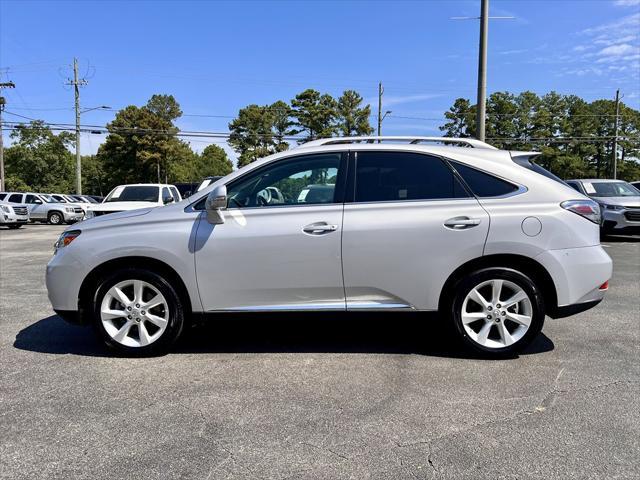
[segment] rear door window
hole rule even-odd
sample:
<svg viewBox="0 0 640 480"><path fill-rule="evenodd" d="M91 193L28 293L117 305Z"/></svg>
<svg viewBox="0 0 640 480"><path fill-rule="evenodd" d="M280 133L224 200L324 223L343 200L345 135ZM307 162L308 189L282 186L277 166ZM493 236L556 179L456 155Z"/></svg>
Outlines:
<svg viewBox="0 0 640 480"><path fill-rule="evenodd" d="M407 152L388 152L362 151L356 154L355 189L354 198L355 202L401 201L469 198L470 196L445 162L439 158L429 155Z"/></svg>
<svg viewBox="0 0 640 480"><path fill-rule="evenodd" d="M9 196L8 201L8 202L15 203L22 203L22 194L13 194Z"/></svg>
<svg viewBox="0 0 640 480"><path fill-rule="evenodd" d="M509 194L518 190L518 187L506 181L489 174L462 164L457 162L451 162L454 167L474 194L478 197L497 197Z"/></svg>

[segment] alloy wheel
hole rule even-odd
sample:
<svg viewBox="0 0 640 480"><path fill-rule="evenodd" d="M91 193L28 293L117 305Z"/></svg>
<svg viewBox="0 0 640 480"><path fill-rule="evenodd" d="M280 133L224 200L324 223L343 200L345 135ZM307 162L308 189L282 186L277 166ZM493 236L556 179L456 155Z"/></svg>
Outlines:
<svg viewBox="0 0 640 480"><path fill-rule="evenodd" d="M119 282L109 289L102 300L100 311L101 322L108 335L119 344L129 347L143 347L151 344L160 338L166 329L169 321L169 307L166 299L158 289L149 283L141 280L132 279Z"/></svg>
<svg viewBox="0 0 640 480"><path fill-rule="evenodd" d="M496 349L508 347L520 340L529 329L532 321L533 311L531 300L523 288L511 281L500 279L492 279L481 283L472 288L466 296L462 305L461 314L461 320L465 331L472 340L485 348Z"/></svg>

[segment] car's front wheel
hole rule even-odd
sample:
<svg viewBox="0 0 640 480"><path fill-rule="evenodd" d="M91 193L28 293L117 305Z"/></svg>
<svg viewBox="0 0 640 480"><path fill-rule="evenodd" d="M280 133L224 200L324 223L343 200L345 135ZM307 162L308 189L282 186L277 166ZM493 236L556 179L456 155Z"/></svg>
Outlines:
<svg viewBox="0 0 640 480"><path fill-rule="evenodd" d="M515 270L504 268L489 268L472 273L456 286L451 307L451 315L456 332L465 345L478 353L489 356L504 356L511 355L523 349L540 333L544 322L545 312L543 298L539 288L527 275Z"/></svg>
<svg viewBox="0 0 640 480"><path fill-rule="evenodd" d="M166 352L179 336L183 328L184 318L183 306L179 296L173 287L161 276L154 272L136 268L128 268L120 271L100 282L93 300L93 316L94 324L101 338L110 348L128 355L139 355L160 354Z"/></svg>
<svg viewBox="0 0 640 480"><path fill-rule="evenodd" d="M63 223L64 219L61 213L59 212L54 212L56 211L49 213L48 218L48 222L53 225L59 225Z"/></svg>

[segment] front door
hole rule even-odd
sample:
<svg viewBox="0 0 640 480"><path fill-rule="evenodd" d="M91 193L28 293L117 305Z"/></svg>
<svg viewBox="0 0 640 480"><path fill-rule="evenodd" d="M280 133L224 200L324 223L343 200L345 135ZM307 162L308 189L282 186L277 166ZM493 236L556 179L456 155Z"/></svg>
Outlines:
<svg viewBox="0 0 640 480"><path fill-rule="evenodd" d="M26 194L24 202L27 204L29 211L30 219L35 220L43 220L47 218L46 208L42 199L35 195L31 194Z"/></svg>
<svg viewBox="0 0 640 480"><path fill-rule="evenodd" d="M341 195L347 156L340 153L324 153L291 157L271 163L236 179L227 184L228 208L223 212L225 224L212 225L207 222L205 211L201 214L194 243L197 280L204 311L229 310L241 311L262 310L294 310L345 309L345 300L341 260L341 242L343 207Z"/></svg>
<svg viewBox="0 0 640 480"><path fill-rule="evenodd" d="M424 154L399 151L360 151L353 154L354 172L353 189L345 206L343 228L343 259L347 309L403 309L436 310L442 285L453 271L468 260L482 256L489 225L489 216L475 198L467 191L449 166L440 158Z"/></svg>

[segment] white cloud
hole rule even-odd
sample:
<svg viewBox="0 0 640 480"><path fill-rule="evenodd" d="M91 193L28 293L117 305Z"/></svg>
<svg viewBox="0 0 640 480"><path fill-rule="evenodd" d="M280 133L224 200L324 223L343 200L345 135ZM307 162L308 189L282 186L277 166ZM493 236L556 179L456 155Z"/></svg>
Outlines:
<svg viewBox="0 0 640 480"><path fill-rule="evenodd" d="M616 0L613 5L626 7L629 6L639 6L640 4L640 0Z"/></svg>
<svg viewBox="0 0 640 480"><path fill-rule="evenodd" d="M628 54L633 52L637 49L632 46L633 45L622 43L624 44L620 44L607 47L599 51L598 54L601 56L611 56L616 57Z"/></svg>
<svg viewBox="0 0 640 480"><path fill-rule="evenodd" d="M412 95L399 96L387 95L383 95L383 107L385 108L400 104L414 103L426 100L442 97L444 94L416 94ZM377 97L373 98L367 99L366 103L368 103L371 105L377 105Z"/></svg>

